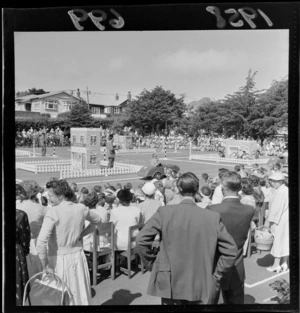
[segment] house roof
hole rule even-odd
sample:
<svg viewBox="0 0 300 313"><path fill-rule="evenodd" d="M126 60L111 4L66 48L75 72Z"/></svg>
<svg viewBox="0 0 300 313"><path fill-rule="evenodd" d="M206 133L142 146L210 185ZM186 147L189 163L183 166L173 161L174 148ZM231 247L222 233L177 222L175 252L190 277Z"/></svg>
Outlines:
<svg viewBox="0 0 300 313"><path fill-rule="evenodd" d="M56 92L51 92L43 94L38 95L34 95L34 94L23 96L17 97L14 99L22 102L31 100L36 99L40 99L57 95L63 93L67 94L69 96L74 98L78 100L82 100L81 99L65 91L54 91Z"/></svg>
<svg viewBox="0 0 300 313"><path fill-rule="evenodd" d="M110 95L94 94L90 94L89 97L89 104L94 105L102 105L106 107L108 106L112 106L117 107L119 106L127 100L127 96L119 96L119 100L117 100L115 99L115 95ZM87 96L88 95L84 94L80 96L86 103L87 101Z"/></svg>

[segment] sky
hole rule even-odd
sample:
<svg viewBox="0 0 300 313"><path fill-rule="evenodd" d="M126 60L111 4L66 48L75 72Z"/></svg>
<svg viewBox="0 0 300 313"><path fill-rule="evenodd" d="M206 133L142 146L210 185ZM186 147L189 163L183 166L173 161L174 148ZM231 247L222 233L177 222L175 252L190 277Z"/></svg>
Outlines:
<svg viewBox="0 0 300 313"><path fill-rule="evenodd" d="M127 95L129 90L134 98L145 89L150 91L157 86L162 86L165 90L169 90L176 95L184 94L186 103L206 97L216 100L222 99L228 94L232 94L244 85L249 69L257 72L255 80L257 90L266 89L270 87L273 80L279 80L288 77L288 65L289 37L288 30L196 30L192 31L139 31L119 32L115 31L79 32L15 32L15 91L24 91L34 87L48 91L75 90L79 88L82 92L88 89L91 93Z"/></svg>

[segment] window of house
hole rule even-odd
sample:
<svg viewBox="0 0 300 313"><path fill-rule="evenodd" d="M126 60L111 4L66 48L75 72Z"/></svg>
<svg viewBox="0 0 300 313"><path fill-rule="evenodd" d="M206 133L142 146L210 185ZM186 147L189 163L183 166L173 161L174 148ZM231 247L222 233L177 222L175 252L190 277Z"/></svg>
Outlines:
<svg viewBox="0 0 300 313"><path fill-rule="evenodd" d="M84 142L84 136L80 136L80 143L83 144Z"/></svg>
<svg viewBox="0 0 300 313"><path fill-rule="evenodd" d="M70 111L72 107L71 105L63 105L64 112L65 111Z"/></svg>
<svg viewBox="0 0 300 313"><path fill-rule="evenodd" d="M95 114L100 114L100 108L96 107L92 107L92 113Z"/></svg>
<svg viewBox="0 0 300 313"><path fill-rule="evenodd" d="M95 153L91 153L90 155L90 159L89 163L91 164L95 164L96 162L96 154Z"/></svg>
<svg viewBox="0 0 300 313"><path fill-rule="evenodd" d="M35 110L39 110L40 108L40 102L35 102L37 103L33 103L33 106Z"/></svg>
<svg viewBox="0 0 300 313"><path fill-rule="evenodd" d="M120 108L118 107L114 107L114 113L117 114L120 112Z"/></svg>
<svg viewBox="0 0 300 313"><path fill-rule="evenodd" d="M58 103L56 102L58 101L46 101L45 104L45 109L53 110L57 110Z"/></svg>
<svg viewBox="0 0 300 313"><path fill-rule="evenodd" d="M91 136L91 141L90 145L93 146L97 145L96 144L96 136L91 135L93 136Z"/></svg>
<svg viewBox="0 0 300 313"><path fill-rule="evenodd" d="M73 143L76 143L76 137L77 136L73 135L72 140Z"/></svg>
<svg viewBox="0 0 300 313"><path fill-rule="evenodd" d="M105 107L104 112L105 113L111 113L111 107Z"/></svg>

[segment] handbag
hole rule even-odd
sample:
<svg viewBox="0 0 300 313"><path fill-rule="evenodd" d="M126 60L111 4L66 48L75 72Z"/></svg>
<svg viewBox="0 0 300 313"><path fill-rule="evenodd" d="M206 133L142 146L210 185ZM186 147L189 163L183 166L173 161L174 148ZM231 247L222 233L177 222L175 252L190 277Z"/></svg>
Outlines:
<svg viewBox="0 0 300 313"><path fill-rule="evenodd" d="M24 291L23 302L23 306L38 306L65 305L69 305L71 298L71 294L68 288L59 276L55 273L51 273L44 271L34 275L30 278L25 286ZM28 293L27 290L29 283L34 279L35 279L33 283L30 287L30 291ZM42 275L41 279L35 278L40 275Z"/></svg>

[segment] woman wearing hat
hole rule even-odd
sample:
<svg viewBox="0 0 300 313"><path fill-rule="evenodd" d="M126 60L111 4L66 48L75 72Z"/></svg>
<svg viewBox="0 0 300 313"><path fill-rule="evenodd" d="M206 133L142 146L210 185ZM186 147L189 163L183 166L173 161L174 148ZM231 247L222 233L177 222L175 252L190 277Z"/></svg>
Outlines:
<svg viewBox="0 0 300 313"><path fill-rule="evenodd" d="M271 253L274 257L274 264L270 267L267 268L268 271L280 273L279 272L288 270L287 260L289 255L289 192L288 187L284 184L285 180L285 176L280 172L276 172L269 176L269 181L274 190L270 193L269 202L269 213L264 225L265 227L269 227L274 235L274 240L272 248Z"/></svg>

